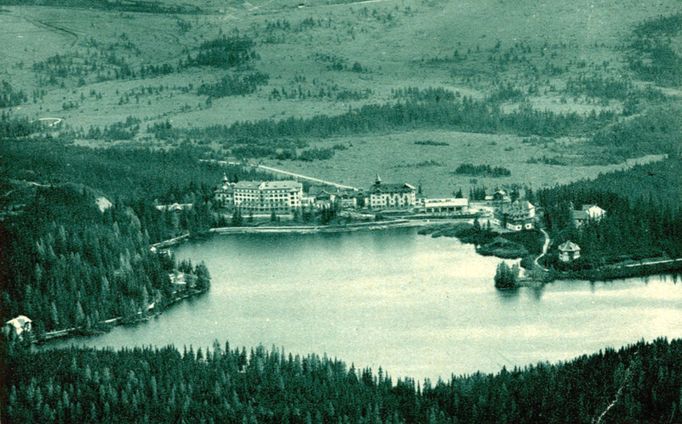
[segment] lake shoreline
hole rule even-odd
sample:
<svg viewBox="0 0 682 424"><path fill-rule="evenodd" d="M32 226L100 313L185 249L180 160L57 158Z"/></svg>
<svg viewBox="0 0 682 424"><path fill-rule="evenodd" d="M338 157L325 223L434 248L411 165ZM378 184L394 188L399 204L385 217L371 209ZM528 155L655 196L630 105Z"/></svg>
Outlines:
<svg viewBox="0 0 682 424"><path fill-rule="evenodd" d="M161 315L175 305L184 300L194 298L208 292L209 289L200 290L194 289L190 292L171 298L162 308L151 307L146 313L139 312L135 317L116 317L99 322L94 327L89 329L78 327L48 332L41 337L31 341L31 344L35 344L43 346L59 340L84 337L89 338L107 333L116 327L134 325L144 322Z"/></svg>
<svg viewBox="0 0 682 424"><path fill-rule="evenodd" d="M282 234L286 233L299 234L338 233L361 231L368 231L383 230L397 228L414 228L428 226L438 223L428 219L412 220L414 219L397 219L399 220L364 222L358 223L327 225L279 225L257 226L248 227L244 226L238 227L224 227L212 228L207 232L211 233L228 235L233 234ZM457 218L453 220L462 220Z"/></svg>

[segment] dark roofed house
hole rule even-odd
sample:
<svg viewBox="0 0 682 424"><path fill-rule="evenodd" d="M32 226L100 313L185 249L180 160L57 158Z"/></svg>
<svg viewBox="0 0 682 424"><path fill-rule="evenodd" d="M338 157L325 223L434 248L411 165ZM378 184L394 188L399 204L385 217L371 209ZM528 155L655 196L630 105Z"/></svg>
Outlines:
<svg viewBox="0 0 682 424"><path fill-rule="evenodd" d="M317 189L311 188L309 195L314 197L314 203L315 207L319 209L326 208L331 208L336 200L337 194L333 192L329 191L325 189Z"/></svg>
<svg viewBox="0 0 682 424"><path fill-rule="evenodd" d="M358 198L360 195L357 191L351 190L341 190L337 196L337 200L339 204L342 209L354 209L358 207Z"/></svg>
<svg viewBox="0 0 682 424"><path fill-rule="evenodd" d="M563 262L570 262L579 258L581 249L577 244L569 240L563 243L558 247L559 255L559 259Z"/></svg>
<svg viewBox="0 0 682 424"><path fill-rule="evenodd" d="M530 230L535 228L535 217L536 215L535 206L531 203L525 200L517 200L509 205L503 205L496 209L495 216L495 222L499 225L504 227L509 230L514 231Z"/></svg>
<svg viewBox="0 0 682 424"><path fill-rule="evenodd" d="M382 182L378 175L375 183L369 189L369 206L373 209L396 209L409 208L414 206L416 202L416 188L408 183L393 183L387 184Z"/></svg>

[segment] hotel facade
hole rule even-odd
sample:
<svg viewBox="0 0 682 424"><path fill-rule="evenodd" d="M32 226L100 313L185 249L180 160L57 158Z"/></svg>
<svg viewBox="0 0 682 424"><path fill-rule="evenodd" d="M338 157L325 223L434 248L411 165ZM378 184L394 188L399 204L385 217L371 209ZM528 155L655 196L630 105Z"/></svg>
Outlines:
<svg viewBox="0 0 682 424"><path fill-rule="evenodd" d="M261 182L253 181L242 181L236 183L233 187L233 197L234 207L240 209L242 213L265 214L281 214L290 213L301 207L303 192L303 188L302 184L294 181L265 181Z"/></svg>

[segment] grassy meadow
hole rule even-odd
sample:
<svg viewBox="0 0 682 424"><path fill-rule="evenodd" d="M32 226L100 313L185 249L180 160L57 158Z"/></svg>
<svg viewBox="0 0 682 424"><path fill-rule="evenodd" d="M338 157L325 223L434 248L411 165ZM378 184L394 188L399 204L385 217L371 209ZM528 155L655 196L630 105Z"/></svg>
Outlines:
<svg viewBox="0 0 682 424"><path fill-rule="evenodd" d="M395 93L409 87L441 89L477 100L493 99L505 113L524 107L557 113L576 113L583 116L601 112L624 113L628 97L599 95L574 83L582 77L592 81L628 81L630 93L641 93L649 87L660 88L665 98L642 98L634 112L635 116L654 104L679 104L679 87L638 79L627 65L627 47L634 28L645 20L680 12L679 0L648 2L602 0L589 2L481 0L259 1L204 1L194 3L201 13L141 13L115 9L42 6L0 5L0 43L4 46L0 61L0 78L26 94L26 100L5 109L20 117L63 117L62 127L81 130L79 144L102 144L84 134L92 127L107 127L133 117L140 120L140 131L123 144L163 146L178 144L180 139L158 139L145 130L155 124L169 122L175 128L200 128L237 122L341 114L365 105L392 103L402 99ZM472 184L499 185L515 183L539 186L593 176L628 163L605 165L598 158L606 149L589 145L589 135L556 137L551 143L529 144L519 134L466 132L435 128L416 128L403 131L342 134L323 139L302 135L303 142L315 147L348 146L329 160L305 162L264 157L257 160L317 176L364 186L379 172L387 180L421 182L426 191L441 195ZM257 57L244 64L229 69L184 65L207 41L222 37L249 37ZM250 93L215 97L199 94L199 86L215 84L226 76L237 76L260 71L269 78ZM504 166L512 171L511 177L475 180L450 173L463 162ZM214 148L221 155L230 156L235 141L193 139L187 141ZM671 46L681 53L682 35L670 34ZM417 140L445 141L449 146L414 145ZM143 67L169 65L171 71L143 71ZM182 2L166 0L160 4L182 7ZM553 157L562 165L549 163Z"/></svg>

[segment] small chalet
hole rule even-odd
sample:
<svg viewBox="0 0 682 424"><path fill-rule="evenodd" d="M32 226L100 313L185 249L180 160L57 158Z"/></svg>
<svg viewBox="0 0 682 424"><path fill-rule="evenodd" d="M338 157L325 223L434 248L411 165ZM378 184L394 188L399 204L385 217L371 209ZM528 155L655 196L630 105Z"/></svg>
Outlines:
<svg viewBox="0 0 682 424"><path fill-rule="evenodd" d="M590 221L598 222L606 215L606 211L597 205L591 204L586 204L581 206L581 210L573 210L572 213L573 221L576 228L581 226Z"/></svg>
<svg viewBox="0 0 682 424"><path fill-rule="evenodd" d="M508 193L504 190L498 189L491 195L486 195L485 198L486 201L498 205L511 203L511 198Z"/></svg>
<svg viewBox="0 0 682 424"><path fill-rule="evenodd" d="M565 263L571 262L579 258L581 249L578 245L569 240L561 244L558 248L559 254L559 259L563 262L567 262Z"/></svg>
<svg viewBox="0 0 682 424"><path fill-rule="evenodd" d="M32 320L24 315L20 315L6 322L3 328L3 332L6 336L12 333L17 336L22 336L22 333L26 332L27 333L31 332L32 328Z"/></svg>
<svg viewBox="0 0 682 424"><path fill-rule="evenodd" d="M189 274L182 272L177 271L168 275L173 288L173 292L174 292L188 288L194 288L196 284L196 278L193 274Z"/></svg>

